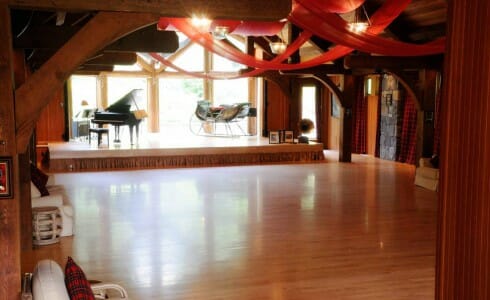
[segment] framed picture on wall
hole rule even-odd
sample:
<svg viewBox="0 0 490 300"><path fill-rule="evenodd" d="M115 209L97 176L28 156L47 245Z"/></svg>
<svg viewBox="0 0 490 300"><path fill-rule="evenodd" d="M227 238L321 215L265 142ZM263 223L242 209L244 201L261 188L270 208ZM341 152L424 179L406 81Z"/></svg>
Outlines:
<svg viewBox="0 0 490 300"><path fill-rule="evenodd" d="M339 105L337 100L333 93L332 92L330 99L331 104L330 107L331 116L335 118L340 118L340 105Z"/></svg>
<svg viewBox="0 0 490 300"><path fill-rule="evenodd" d="M12 173L11 164L12 162L11 158L7 157L0 157L0 198L8 199L13 197L12 188L12 176L11 171Z"/></svg>
<svg viewBox="0 0 490 300"><path fill-rule="evenodd" d="M269 134L269 143L272 144L279 144L280 142L280 135L279 131L270 131Z"/></svg>

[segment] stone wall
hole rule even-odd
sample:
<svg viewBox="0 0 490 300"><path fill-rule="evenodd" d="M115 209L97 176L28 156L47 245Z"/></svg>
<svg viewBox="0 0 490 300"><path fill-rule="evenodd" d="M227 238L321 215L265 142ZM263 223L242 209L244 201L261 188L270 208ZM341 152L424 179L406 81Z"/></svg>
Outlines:
<svg viewBox="0 0 490 300"><path fill-rule="evenodd" d="M399 152L403 108L401 97L402 93L398 86L398 81L391 75L384 75L382 79L381 102L380 134L380 158L395 161Z"/></svg>

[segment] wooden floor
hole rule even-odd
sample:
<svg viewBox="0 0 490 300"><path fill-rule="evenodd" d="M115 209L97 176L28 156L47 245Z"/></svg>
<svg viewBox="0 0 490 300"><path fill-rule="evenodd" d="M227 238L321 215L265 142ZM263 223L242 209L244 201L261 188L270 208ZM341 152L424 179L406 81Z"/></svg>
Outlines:
<svg viewBox="0 0 490 300"><path fill-rule="evenodd" d="M41 247L23 255L23 271L30 271L38 259L52 258L64 265L67 255L72 256L84 269L88 277L123 284L133 299L286 299L290 300L313 299L434 299L436 220L436 193L413 186L414 167L363 156L353 156L353 163L336 163L337 153L327 152L328 163L156 170L56 174L56 181L64 186L76 212L76 236L63 238L61 243Z"/></svg>

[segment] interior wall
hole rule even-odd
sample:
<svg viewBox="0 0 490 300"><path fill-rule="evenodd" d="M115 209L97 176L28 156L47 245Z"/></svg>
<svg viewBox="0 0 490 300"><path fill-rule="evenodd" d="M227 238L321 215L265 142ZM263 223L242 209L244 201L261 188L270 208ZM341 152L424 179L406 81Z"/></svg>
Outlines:
<svg viewBox="0 0 490 300"><path fill-rule="evenodd" d="M64 90L59 90L54 96L48 105L44 108L38 121L36 127L36 136L38 144L44 144L48 142L59 142L64 141L65 129L64 94Z"/></svg>
<svg viewBox="0 0 490 300"><path fill-rule="evenodd" d="M265 129L269 131L274 130L289 130L289 118L290 104L288 98L281 90L276 84L270 81L266 81L266 93L265 106L267 125Z"/></svg>
<svg viewBox="0 0 490 300"><path fill-rule="evenodd" d="M375 156L376 144L376 140L378 120L378 109L379 95L370 95L366 97L368 102L367 119L367 154L370 155Z"/></svg>

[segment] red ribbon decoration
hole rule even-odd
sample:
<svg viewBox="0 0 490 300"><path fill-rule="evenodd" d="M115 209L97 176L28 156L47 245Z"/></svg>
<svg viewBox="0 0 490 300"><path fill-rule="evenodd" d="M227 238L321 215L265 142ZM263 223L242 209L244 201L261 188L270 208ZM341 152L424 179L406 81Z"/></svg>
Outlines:
<svg viewBox="0 0 490 300"><path fill-rule="evenodd" d="M240 51L221 41L216 41L207 33L201 32L192 26L188 20L173 18L160 18L159 28L165 27L169 24L186 35L194 42L202 46L209 51L231 60L258 69L247 73L230 77L235 78L257 75L266 70L292 70L310 67L331 61L346 55L355 49L369 52L401 56L425 55L444 52L444 39L421 45L411 44L390 40L376 36L386 28L409 4L411 0L387 0L371 18L371 24L368 28L366 33L360 34L355 34L347 30L346 22L335 14L329 12L332 8L321 1L303 0L297 0L289 17L290 22L306 30L286 49L286 52L269 61L261 60ZM300 48L300 46L312 36L311 32L325 39L333 41L339 45L324 53L310 60L295 64L280 63ZM181 69L157 54L151 54L154 58L158 59L167 66L190 75L205 78L224 79L221 77L216 77L205 74L198 75ZM362 4L361 0L356 2Z"/></svg>

